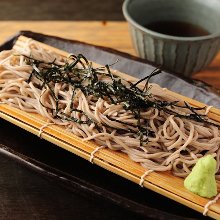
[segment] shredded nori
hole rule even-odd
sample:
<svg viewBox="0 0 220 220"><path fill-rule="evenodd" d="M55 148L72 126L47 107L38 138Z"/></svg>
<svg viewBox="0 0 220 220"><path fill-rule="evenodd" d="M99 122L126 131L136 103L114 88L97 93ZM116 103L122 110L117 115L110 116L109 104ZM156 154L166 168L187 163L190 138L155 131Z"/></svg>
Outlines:
<svg viewBox="0 0 220 220"><path fill-rule="evenodd" d="M73 55L66 61L64 65L60 65L56 64L56 60L48 63L25 56L26 62L33 67L32 73L27 81L29 83L34 76L42 82L41 88L48 88L56 104L56 109L50 109L53 117L81 124L90 124L94 123L97 129L101 131L101 126L90 118L82 111L75 108L73 104L74 102L75 90L80 89L86 97L91 95L97 99L100 98L107 100L111 104L121 104L126 111L131 111L134 115L135 119L137 119L137 125L135 125L117 120L113 117L107 116L109 120L129 126L128 130L121 129L117 129L119 133L124 134L122 133L130 132L137 135L139 138L141 146L148 142L148 138L154 136L154 133L148 125L148 121L141 116L141 112L150 108L154 108L167 113L176 117L184 118L205 124L213 125L219 127L220 126L208 120L206 116L198 113L197 111L206 108L196 108L190 105L186 102L180 105L178 100L170 102L156 99L150 92L151 88L149 85L149 80L154 76L161 73L161 69L156 69L149 75L141 79L135 83L127 82L130 86L124 85L125 80L123 80L119 77L113 74L109 67L112 65L106 65L102 67L94 68L91 62L89 62L81 53L77 56ZM73 91L70 103L71 112L76 111L86 116L86 120L82 120L72 117L62 112L60 108L60 97L55 94L54 89L55 83L63 83L72 86ZM189 110L190 114L183 114L176 111L177 108L184 108ZM99 80L99 75L104 75L110 78L111 82L107 82ZM146 81L143 91L138 87L139 83ZM104 125L108 128L112 127L108 125ZM144 123L140 122L144 119Z"/></svg>

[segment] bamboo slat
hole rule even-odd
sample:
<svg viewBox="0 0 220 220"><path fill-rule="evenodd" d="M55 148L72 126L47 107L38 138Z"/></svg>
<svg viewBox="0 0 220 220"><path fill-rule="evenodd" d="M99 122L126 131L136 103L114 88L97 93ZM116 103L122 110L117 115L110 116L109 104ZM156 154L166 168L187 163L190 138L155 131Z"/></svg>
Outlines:
<svg viewBox="0 0 220 220"><path fill-rule="evenodd" d="M185 205L197 211L202 213L205 205L209 200L194 194L185 189L183 185L183 179L174 176L169 172L153 172L145 177L143 185L146 187L167 197ZM98 165L106 169L138 184L142 176L146 170L139 164L134 162L126 155L120 152L113 151L106 148L104 149L100 149L95 155L93 162ZM71 133L56 125L49 125L51 126L45 127L41 137L75 154L89 161L92 152L98 147L98 146L91 141L85 141ZM0 117L36 135L38 135L41 128L46 122L45 118L37 114L31 113L27 113L4 104L0 104ZM206 106L199 102L167 90L166 92L177 99L183 100L197 107L201 107ZM220 218L220 201L211 206L207 216L217 219ZM212 108L208 116L215 121L220 122L220 109ZM54 51L63 56L69 55L63 51L44 44L39 42L38 43L45 49ZM25 41L29 39L25 37L21 36L15 44L14 49L18 49L23 46ZM133 77L127 75L123 73L117 72L116 74L127 80L138 80ZM220 187L218 187L218 191L220 192ZM219 181L217 186L220 186Z"/></svg>

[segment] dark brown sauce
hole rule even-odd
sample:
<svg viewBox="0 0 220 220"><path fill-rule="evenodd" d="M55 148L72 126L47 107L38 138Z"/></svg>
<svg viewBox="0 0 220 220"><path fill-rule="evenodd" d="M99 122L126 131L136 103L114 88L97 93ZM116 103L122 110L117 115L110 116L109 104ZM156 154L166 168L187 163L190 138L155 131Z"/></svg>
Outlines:
<svg viewBox="0 0 220 220"><path fill-rule="evenodd" d="M185 37L193 37L209 35L210 34L208 31L201 27L187 22L173 21L157 21L143 26L153 31L168 35L174 36Z"/></svg>

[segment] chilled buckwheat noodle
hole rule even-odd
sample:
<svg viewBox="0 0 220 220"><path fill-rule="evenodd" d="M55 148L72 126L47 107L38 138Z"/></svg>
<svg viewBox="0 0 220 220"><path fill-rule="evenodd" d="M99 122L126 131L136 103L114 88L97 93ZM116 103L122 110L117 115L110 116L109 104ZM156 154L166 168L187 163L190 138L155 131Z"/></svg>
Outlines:
<svg viewBox="0 0 220 220"><path fill-rule="evenodd" d="M41 137L43 132L45 128L51 126L49 125L53 125L56 123L51 122L53 123L47 123L45 124L41 127L40 127L38 135L41 139Z"/></svg>
<svg viewBox="0 0 220 220"><path fill-rule="evenodd" d="M144 171L146 172L141 176L139 184L142 188L143 186L144 180L146 176L148 176L151 172L152 174L153 170L146 170L148 171Z"/></svg>
<svg viewBox="0 0 220 220"><path fill-rule="evenodd" d="M96 148L95 149L92 153L91 153L89 161L92 163L93 163L95 153L96 153L100 150L106 147L104 146L100 146Z"/></svg>
<svg viewBox="0 0 220 220"><path fill-rule="evenodd" d="M20 109L26 112L37 113L47 118L49 122L62 126L69 131L76 135L81 137L86 141L93 140L100 146L104 146L114 150L119 150L127 153L132 160L140 163L143 167L153 171L171 171L175 176L185 177L188 175L198 159L207 154L212 154L217 161L216 177L218 178L219 170L220 158L220 132L219 128L211 123L207 124L186 118L171 114L173 106L167 106L165 111L161 108L150 107L143 109L139 112L139 118L130 110L126 110L123 103L114 103L110 101L111 97L101 96L85 95L81 88L76 88L69 84L64 82L49 82L43 85L42 81L33 74L30 80L31 72L40 73L40 67L35 63L30 64L32 58L33 59L62 66L67 62L68 58L64 58L53 52L44 49L32 40L26 42L26 46L17 51L13 50L0 52L0 103L5 103L9 105ZM176 101L174 98L169 96L167 92L155 84L150 84L151 89L148 91L152 93L149 99ZM103 68L99 70L104 73L98 75L99 81L107 83L111 83L111 78L105 74L107 70ZM147 136L145 133L140 135L140 126L146 126L150 130L151 134ZM189 109L176 107L175 111L184 114L189 114ZM207 109L197 110L204 115L209 111L211 107ZM125 86L130 86L129 82L122 80ZM54 109L59 109L54 118ZM59 97L59 103L57 104L55 97ZM143 89L144 85L139 84L139 88ZM144 141L140 141L142 135ZM90 123L82 123L88 121Z"/></svg>
<svg viewBox="0 0 220 220"><path fill-rule="evenodd" d="M215 198L206 203L206 205L204 207L203 215L205 215L206 217L208 210L209 212L209 207L214 204L218 201L220 197L220 192Z"/></svg>

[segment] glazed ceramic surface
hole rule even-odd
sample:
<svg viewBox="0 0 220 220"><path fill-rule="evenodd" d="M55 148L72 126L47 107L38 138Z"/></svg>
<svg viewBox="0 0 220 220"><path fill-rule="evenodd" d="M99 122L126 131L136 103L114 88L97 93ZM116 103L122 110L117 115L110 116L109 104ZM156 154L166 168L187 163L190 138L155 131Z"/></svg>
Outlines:
<svg viewBox="0 0 220 220"><path fill-rule="evenodd" d="M139 56L155 63L156 65L161 66L176 73L188 76L206 67L213 59L219 50L220 46L220 0L211 0L207 1L201 0L168 0L170 1L162 0L126 0L123 5L123 13L128 22L133 43L136 50ZM157 22L159 21L174 21L187 22L202 27L210 33L206 36L188 37L180 37L162 34L143 27L153 22Z"/></svg>

